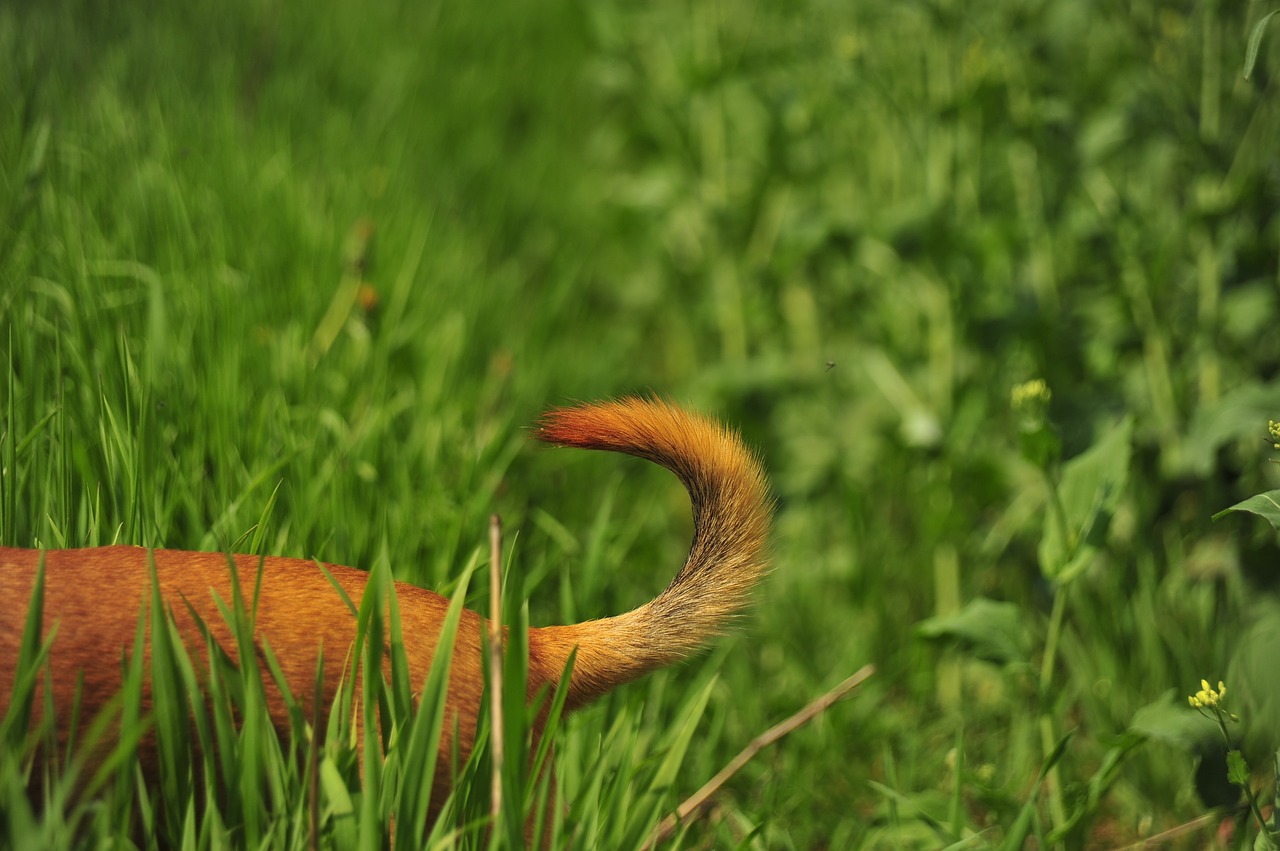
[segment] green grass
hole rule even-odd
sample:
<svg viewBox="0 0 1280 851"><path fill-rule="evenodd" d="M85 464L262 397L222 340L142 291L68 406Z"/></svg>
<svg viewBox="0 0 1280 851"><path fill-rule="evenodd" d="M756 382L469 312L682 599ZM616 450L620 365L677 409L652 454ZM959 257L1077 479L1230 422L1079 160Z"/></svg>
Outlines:
<svg viewBox="0 0 1280 851"><path fill-rule="evenodd" d="M1264 32L1249 81L1240 77L1250 33L1266 4L1050 3L513 3L486 5L144 3L118 8L56 0L0 6L0 545L63 547L121 542L309 557L374 568L481 606L485 583L465 578L483 554L489 512L501 513L513 547L508 595L533 625L608 615L652 597L683 560L689 529L685 496L669 477L636 461L540 449L524 430L547 405L654 389L739 426L766 459L779 500L775 568L741 627L698 661L627 687L565 723L557 742L565 831L586 847L636 848L651 826L758 734L870 661L879 671L864 689L747 765L682 841L686 846L785 848L1112 847L1216 814L1173 844L1203 848L1219 820L1235 821L1239 848L1257 833L1226 777L1225 749L1185 703L1202 679L1222 679L1265 804L1280 734L1272 657L1277 624L1276 532L1256 517L1212 514L1278 484L1265 424L1279 416L1280 184L1275 171L1277 37ZM169 787L140 798L127 766L103 783L103 806L61 816L32 812L17 782L13 726L0 735L0 845L32 829L57 843L118 833L127 814L186 844L307 844L310 811L296 753L250 724L224 759L241 760L280 804L238 798L194 809L209 792ZM396 796L366 797L351 752L332 729L321 806L325 847L377 842ZM466 845L483 845L488 784L482 748L458 804ZM1039 426L1010 407L1012 387L1042 377L1053 393ZM154 718L172 739L238 735L225 722ZM385 793L423 764L414 756L375 775ZM240 701L272 674L225 671ZM191 667L175 657L171 685L181 706Z"/></svg>

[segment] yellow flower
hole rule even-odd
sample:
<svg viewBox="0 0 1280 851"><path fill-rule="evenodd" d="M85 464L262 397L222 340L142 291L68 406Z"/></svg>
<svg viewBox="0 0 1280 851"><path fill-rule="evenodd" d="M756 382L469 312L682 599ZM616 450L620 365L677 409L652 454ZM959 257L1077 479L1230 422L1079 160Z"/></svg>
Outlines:
<svg viewBox="0 0 1280 851"><path fill-rule="evenodd" d="M1194 708L1201 709L1211 709L1219 706L1226 692L1225 684L1219 680L1216 691L1207 680L1201 679L1201 690L1194 695L1188 697L1189 704Z"/></svg>
<svg viewBox="0 0 1280 851"><path fill-rule="evenodd" d="M1043 379L1034 379L1013 387L1011 395L1012 406L1017 410L1031 405L1043 405L1051 399L1051 392ZM1280 432L1275 439L1280 440Z"/></svg>
<svg viewBox="0 0 1280 851"><path fill-rule="evenodd" d="M1273 447L1280 450L1280 423L1275 421L1269 420L1268 425L1268 429L1269 435L1273 443Z"/></svg>

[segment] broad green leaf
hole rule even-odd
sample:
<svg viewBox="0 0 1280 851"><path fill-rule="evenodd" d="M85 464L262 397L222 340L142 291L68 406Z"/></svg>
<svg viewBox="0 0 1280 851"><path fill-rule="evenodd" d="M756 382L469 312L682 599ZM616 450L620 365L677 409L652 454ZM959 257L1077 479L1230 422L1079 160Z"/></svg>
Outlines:
<svg viewBox="0 0 1280 851"><path fill-rule="evenodd" d="M1264 518L1278 531L1280 531L1280 490L1275 490L1256 495L1219 512L1213 515L1214 521L1233 511L1240 511L1252 513Z"/></svg>
<svg viewBox="0 0 1280 851"><path fill-rule="evenodd" d="M1250 779L1249 769L1240 751L1235 749L1228 752L1227 757L1228 778L1232 783L1240 786L1244 786L1249 783Z"/></svg>
<svg viewBox="0 0 1280 851"><path fill-rule="evenodd" d="M1219 734L1215 723L1188 706L1185 696L1179 702L1174 689L1169 689L1159 699L1136 710L1128 729L1132 732L1152 740L1168 743L1190 752L1196 751L1200 746L1213 742Z"/></svg>
<svg viewBox="0 0 1280 851"><path fill-rule="evenodd" d="M1044 531L1039 548L1039 558L1042 571L1047 578L1062 583L1068 582L1090 565L1099 547L1103 544L1110 521L1127 485L1133 425L1132 417L1126 417L1091 447L1064 464L1061 479L1057 486L1058 505L1050 504L1046 510Z"/></svg>
<svg viewBox="0 0 1280 851"><path fill-rule="evenodd" d="M1177 456L1179 463L1175 473L1207 477L1214 469L1217 462L1217 454L1222 447L1238 441L1252 439L1259 448L1265 447L1266 424L1269 418L1273 419L1280 399L1280 384L1248 382L1212 402L1202 403L1194 412Z"/></svg>
<svg viewBox="0 0 1280 851"><path fill-rule="evenodd" d="M924 637L932 640L951 639L977 657L1000 665L1028 661L1030 642L1022 621L1022 611L1012 603L994 601L986 598L976 598L955 614L930 618L917 624L917 632Z"/></svg>
<svg viewBox="0 0 1280 851"><path fill-rule="evenodd" d="M1235 633L1231 655L1225 678L1229 691L1226 696L1227 708L1241 717L1243 723L1233 730L1243 750L1252 753L1272 752L1280 739L1280 680L1275 676L1276 661L1280 656L1280 602L1264 598L1239 622L1233 625Z"/></svg>

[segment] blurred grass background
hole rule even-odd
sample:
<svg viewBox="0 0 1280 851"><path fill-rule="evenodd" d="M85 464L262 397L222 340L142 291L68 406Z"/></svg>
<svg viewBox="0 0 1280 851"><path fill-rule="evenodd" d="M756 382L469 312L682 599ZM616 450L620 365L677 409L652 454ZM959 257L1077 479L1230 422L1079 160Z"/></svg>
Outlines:
<svg viewBox="0 0 1280 851"><path fill-rule="evenodd" d="M1139 710L1224 676L1274 619L1276 534L1263 524L1211 514L1277 482L1264 429L1279 414L1280 180L1277 37L1266 38L1251 80L1240 77L1246 37L1266 4L1119 2L679 3L293 4L256 0L125 5L57 0L0 5L0 323L5 361L0 544L57 547L124 542L182 548L232 547L367 566L385 541L397 577L448 592L496 509L512 531L535 625L607 615L651 597L682 561L689 532L684 494L662 473L633 462L537 449L523 430L549 404L653 390L735 423L766 458L779 497L776 568L743 628L706 659L627 689L586 713L561 750L567 792L612 717L631 719L638 753L712 667L719 675L670 802L691 793L750 738L869 661L880 670L868 688L751 764L731 785L701 843L774 848L938 847L938 820L981 843L1000 843L1029 799L1044 833L1056 818L1034 781L1045 757L1040 719L1075 735L1057 768L1062 798L1074 809ZM1025 641L1040 647L1057 593L1036 562L1046 506L1046 482L1020 454L1010 388L1045 378L1065 458L1082 453L1126 414L1135 418L1128 482L1097 558L1070 589L1052 681L917 636L913 625L984 596L1014 604ZM1114 846L1187 823L1215 805L1212 755L1156 734L1128 758L1065 843ZM1254 711L1264 756L1280 744L1276 715Z"/></svg>

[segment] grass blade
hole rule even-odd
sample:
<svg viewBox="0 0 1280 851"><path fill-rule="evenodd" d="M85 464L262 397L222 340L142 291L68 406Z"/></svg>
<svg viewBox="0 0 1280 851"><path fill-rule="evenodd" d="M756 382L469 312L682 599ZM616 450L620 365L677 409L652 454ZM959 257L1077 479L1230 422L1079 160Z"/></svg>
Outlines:
<svg viewBox="0 0 1280 851"><path fill-rule="evenodd" d="M1263 16L1252 28L1247 43L1246 52L1242 71L1242 75L1245 80L1250 80L1256 62L1262 39L1267 25L1274 16L1280 13L1280 8L1270 12Z"/></svg>

